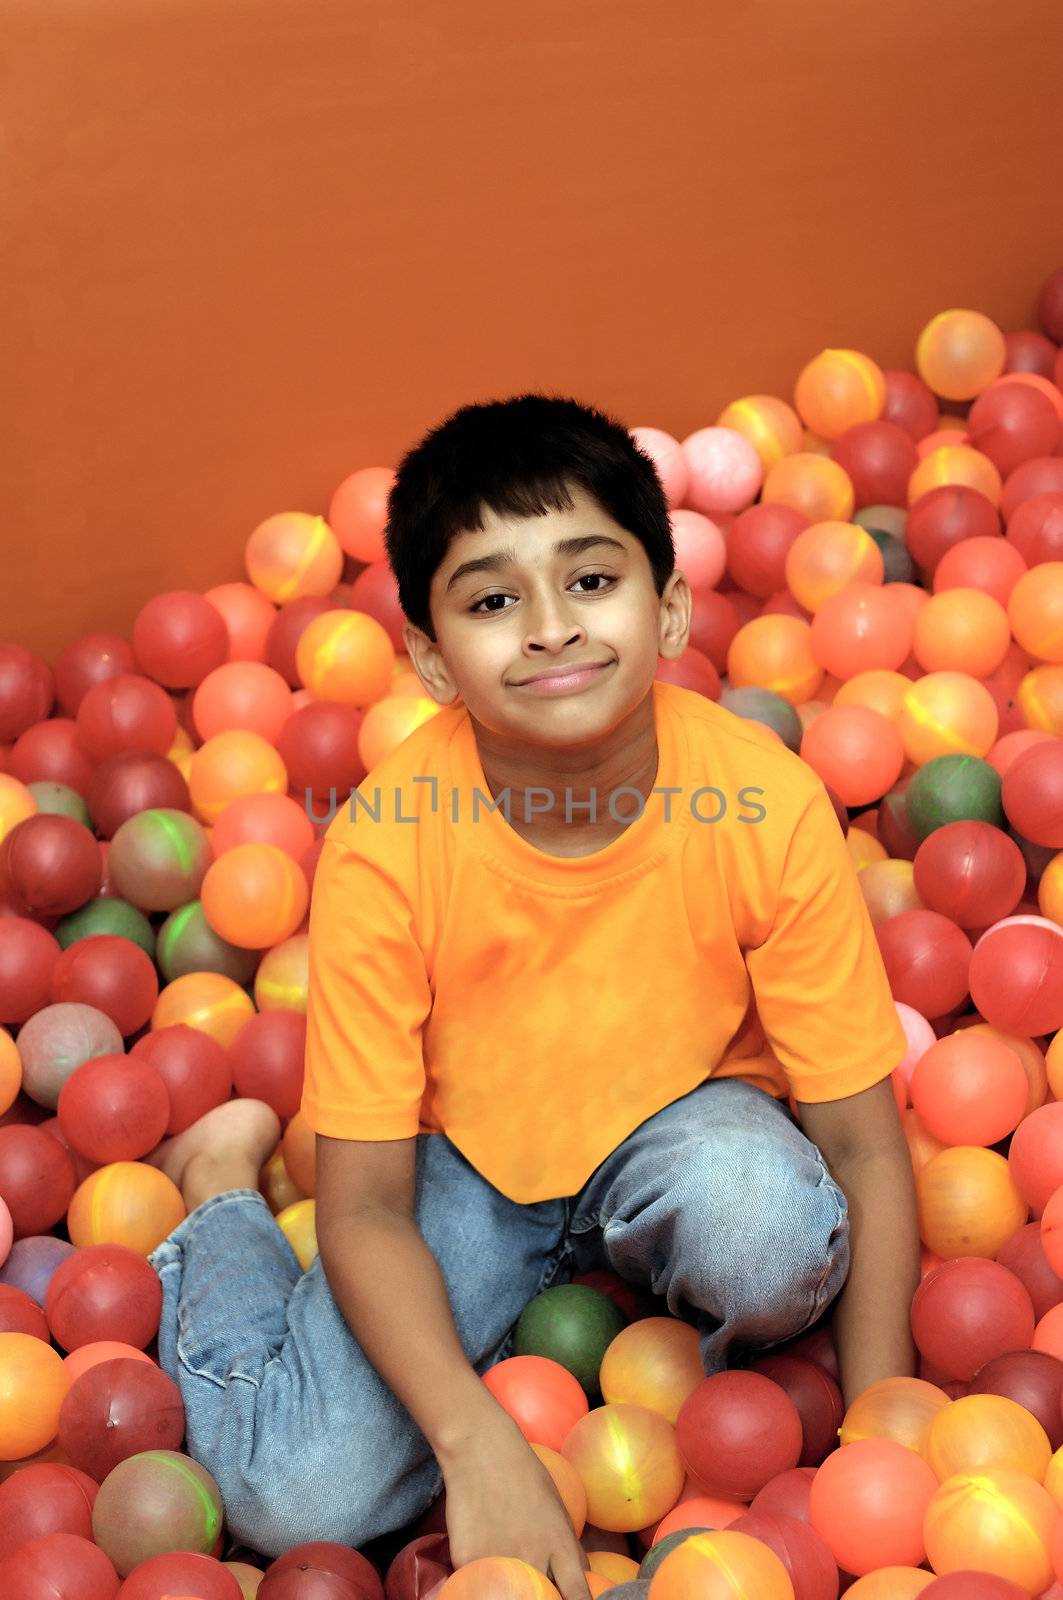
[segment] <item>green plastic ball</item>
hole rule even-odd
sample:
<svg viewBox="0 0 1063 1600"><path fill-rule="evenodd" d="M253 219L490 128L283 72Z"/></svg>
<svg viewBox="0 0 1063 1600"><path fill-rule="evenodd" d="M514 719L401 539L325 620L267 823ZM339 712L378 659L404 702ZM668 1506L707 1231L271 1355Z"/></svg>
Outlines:
<svg viewBox="0 0 1063 1600"><path fill-rule="evenodd" d="M75 790L66 785L51 781L36 781L25 786L36 802L39 814L61 815L69 818L92 830L93 825L88 807L83 797Z"/></svg>
<svg viewBox="0 0 1063 1600"><path fill-rule="evenodd" d="M906 791L906 810L911 829L921 841L948 823L966 820L982 821L998 827L1005 826L1001 801L1002 777L989 762L970 755L945 755L930 760L912 776Z"/></svg>
<svg viewBox="0 0 1063 1600"><path fill-rule="evenodd" d="M641 1581L651 1579L664 1559L689 1538L712 1530L702 1527L690 1527L676 1530L651 1547L644 1557L639 1568L638 1577Z"/></svg>
<svg viewBox="0 0 1063 1600"><path fill-rule="evenodd" d="M885 584L897 582L912 583L916 578L916 566L905 546L897 539L883 529L872 527L866 530L878 546L883 558Z"/></svg>
<svg viewBox="0 0 1063 1600"><path fill-rule="evenodd" d="M529 1302L516 1325L513 1351L514 1355L534 1355L553 1360L573 1374L591 1399L598 1395L600 1367L607 1348L627 1324L625 1315L608 1296L586 1285L570 1284L556 1286L542 1292Z"/></svg>
<svg viewBox="0 0 1063 1600"><path fill-rule="evenodd" d="M166 983L193 972L209 971L228 977L241 986L247 986L252 980L260 959L260 952L239 948L222 939L207 923L200 900L195 900L173 911L158 929L156 957L159 968Z"/></svg>
<svg viewBox="0 0 1063 1600"><path fill-rule="evenodd" d="M760 722L777 733L787 747L796 753L800 748L804 731L798 713L783 696L769 689L748 686L739 688L729 687L721 692L719 703L734 714L745 719Z"/></svg>
<svg viewBox="0 0 1063 1600"><path fill-rule="evenodd" d="M151 959L155 959L155 932L148 918L135 907L123 900L101 895L58 923L54 934L63 950L81 939L98 935L112 935L126 938L140 946Z"/></svg>

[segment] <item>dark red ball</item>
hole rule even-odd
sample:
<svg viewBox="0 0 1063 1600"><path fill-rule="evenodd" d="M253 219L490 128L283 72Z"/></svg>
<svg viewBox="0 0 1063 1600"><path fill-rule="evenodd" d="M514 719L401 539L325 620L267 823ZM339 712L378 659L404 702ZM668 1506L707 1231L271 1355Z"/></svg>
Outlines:
<svg viewBox="0 0 1063 1600"><path fill-rule="evenodd" d="M817 1469L797 1467L776 1475L755 1495L751 1503L751 1511L786 1515L805 1522L809 1522L809 1502L811 1487Z"/></svg>
<svg viewBox="0 0 1063 1600"><path fill-rule="evenodd" d="M286 767L291 790L300 800L308 790L315 797L327 797L333 788L336 792L338 804L345 805L348 794L365 778L365 768L358 751L358 737L364 713L352 707L328 702L316 702L297 710L288 718L277 739L277 750Z"/></svg>
<svg viewBox="0 0 1063 1600"><path fill-rule="evenodd" d="M776 1513L750 1511L728 1526L728 1531L747 1535L764 1544L776 1554L785 1567L793 1585L795 1600L838 1600L839 1568L826 1543L807 1521Z"/></svg>
<svg viewBox="0 0 1063 1600"><path fill-rule="evenodd" d="M0 643L0 742L13 742L29 727L47 717L54 701L54 682L51 670L43 659L17 643Z"/></svg>
<svg viewBox="0 0 1063 1600"><path fill-rule="evenodd" d="M764 599L786 588L785 566L787 554L800 533L810 525L808 518L795 509L781 504L767 503L753 506L738 515L726 530L727 560L728 571L736 584L748 593Z"/></svg>
<svg viewBox="0 0 1063 1600"><path fill-rule="evenodd" d="M85 1246L61 1264L51 1278L44 1308L55 1343L68 1353L90 1343L113 1340L144 1350L158 1332L162 1303L161 1283L156 1272L141 1255L117 1243Z"/></svg>
<svg viewBox="0 0 1063 1600"><path fill-rule="evenodd" d="M95 770L85 798L98 833L109 840L124 822L141 811L151 809L190 810L190 799L187 783L176 765L163 754L140 751L127 751L101 761Z"/></svg>
<svg viewBox="0 0 1063 1600"><path fill-rule="evenodd" d="M165 1132L171 1136L184 1131L208 1111L228 1100L232 1093L232 1071L227 1050L208 1034L183 1024L178 1024L146 1034L132 1047L131 1056L145 1058L162 1079L170 1098L170 1118Z"/></svg>
<svg viewBox="0 0 1063 1600"><path fill-rule="evenodd" d="M53 1532L27 1542L4 1564L0 1579L4 1600L113 1600L118 1593L119 1579L114 1567L103 1551L87 1538L64 1532Z"/></svg>
<svg viewBox="0 0 1063 1600"><path fill-rule="evenodd" d="M1063 266L1051 274L1046 280L1041 289L1038 302L1038 319L1044 334L1058 345L1063 345Z"/></svg>
<svg viewBox="0 0 1063 1600"><path fill-rule="evenodd" d="M970 967L973 951L971 942L959 927L947 917L931 910L914 910L901 913L878 924L875 933L894 1000L908 1005L931 1020L956 1008L968 996Z"/></svg>
<svg viewBox="0 0 1063 1600"><path fill-rule="evenodd" d="M101 1483L110 1471L128 1457L152 1450L179 1451L185 1434L185 1410L178 1385L154 1364L129 1358L118 1358L93 1365L75 1380L64 1398L60 1411L58 1438L71 1463Z"/></svg>
<svg viewBox="0 0 1063 1600"><path fill-rule="evenodd" d="M797 1465L804 1443L801 1418L789 1395L777 1384L758 1373L732 1369L706 1378L695 1388L681 1407L676 1424L676 1437L685 1466L712 1493L749 1499L775 1475Z"/></svg>
<svg viewBox="0 0 1063 1600"><path fill-rule="evenodd" d="M1050 561L1063 561L1063 491L1032 496L1020 504L1008 524L1006 538L1019 552L1029 567Z"/></svg>
<svg viewBox="0 0 1063 1600"><path fill-rule="evenodd" d="M42 1308L22 1290L6 1284L0 1284L0 1332L17 1332L41 1339L45 1343L51 1342L48 1326Z"/></svg>
<svg viewBox="0 0 1063 1600"><path fill-rule="evenodd" d="M81 700L76 717L78 733L87 753L96 762L123 752L148 751L166 755L173 743L177 727L177 713L172 701L164 689L150 679L136 674L127 674L103 682L90 689Z"/></svg>
<svg viewBox="0 0 1063 1600"><path fill-rule="evenodd" d="M271 1564L259 1589L259 1600L327 1600L384 1600L384 1586L376 1570L362 1554L345 1546L325 1541L305 1543L292 1549Z"/></svg>
<svg viewBox="0 0 1063 1600"><path fill-rule="evenodd" d="M296 668L295 657L298 642L309 623L327 611L337 609L332 599L307 595L294 600L279 609L266 637L266 660L268 665L281 674L293 689L302 688L302 680Z"/></svg>
<svg viewBox="0 0 1063 1600"><path fill-rule="evenodd" d="M230 1062L235 1090L239 1096L261 1100L272 1107L283 1122L291 1118L299 1109L302 1093L306 1031L305 1014L283 1010L274 1010L255 1015L241 1029L230 1048Z"/></svg>
<svg viewBox="0 0 1063 1600"><path fill-rule="evenodd" d="M59 1143L38 1127L11 1126L0 1129L0 1196L9 1208L15 1239L47 1233L65 1216L76 1187L75 1168L70 1156Z"/></svg>
<svg viewBox="0 0 1063 1600"><path fill-rule="evenodd" d="M912 372L898 370L885 370L886 395L882 415L883 419L901 426L916 444L938 427L939 404L930 387Z"/></svg>
<svg viewBox="0 0 1063 1600"><path fill-rule="evenodd" d="M1038 1321L1057 1304L1063 1303L1063 1280L1054 1272L1045 1255L1042 1243L1040 1221L1033 1221L1018 1229L1005 1243L997 1253L997 1262L1013 1273L1025 1287L1032 1301L1035 1317Z"/></svg>
<svg viewBox="0 0 1063 1600"><path fill-rule="evenodd" d="M55 663L55 680L59 703L70 718L75 717L81 701L90 688L119 676L136 672L133 649L127 640L118 635L91 634L74 641L61 652Z"/></svg>
<svg viewBox="0 0 1063 1600"><path fill-rule="evenodd" d="M0 845L0 892L11 906L26 915L60 917L79 908L99 893L103 880L103 862L98 842L83 824L60 814L42 813L28 817L11 829Z"/></svg>
<svg viewBox="0 0 1063 1600"><path fill-rule="evenodd" d="M1004 374L1015 373L1036 374L1052 381L1057 348L1054 342L1035 330L1021 330L1005 334L1006 356Z"/></svg>
<svg viewBox="0 0 1063 1600"><path fill-rule="evenodd" d="M1063 1444L1063 1413L1060 1408L1063 1397L1063 1361L1043 1351L1023 1348L994 1357L979 1370L968 1385L968 1393L996 1394L1014 1400L1037 1418L1048 1434L1053 1452Z"/></svg>
<svg viewBox="0 0 1063 1600"><path fill-rule="evenodd" d="M832 456L848 474L853 484L856 507L883 505L903 507L907 504L908 483L918 463L918 455L911 435L897 422L880 419L855 425L842 433L833 446Z"/></svg>
<svg viewBox="0 0 1063 1600"><path fill-rule="evenodd" d="M446 1534L437 1533L419 1536L408 1543L396 1555L388 1568L385 1584L385 1600L422 1600L433 1588L446 1580L453 1572L449 1551L449 1542Z"/></svg>
<svg viewBox="0 0 1063 1600"><path fill-rule="evenodd" d="M9 773L25 784L40 782L59 782L86 797L91 783L94 765L87 755L78 736L76 723L68 718L57 717L35 724L24 732L10 750Z"/></svg>
<svg viewBox="0 0 1063 1600"><path fill-rule="evenodd" d="M914 859L914 887L927 908L942 914L965 929L982 929L1014 912L1026 888L1026 866L1018 846L1000 829L981 820L958 820L937 829L921 842Z"/></svg>
<svg viewBox="0 0 1063 1600"><path fill-rule="evenodd" d="M71 1146L89 1159L104 1164L116 1161L134 1161L149 1153L164 1137L170 1114L169 1097L160 1076L145 1059L109 1053L89 1060L74 1070L61 1089L58 1102L59 1125Z"/></svg>
<svg viewBox="0 0 1063 1600"><path fill-rule="evenodd" d="M209 1556L187 1552L176 1552L153 1557L137 1566L123 1582L118 1593L118 1600L242 1600L242 1591L234 1576L220 1562Z"/></svg>
<svg viewBox="0 0 1063 1600"><path fill-rule="evenodd" d="M207 675L227 659L229 646L228 631L221 615L201 593L179 590L157 594L143 606L135 619L132 642L138 670L167 688L184 689L198 685Z"/></svg>
<svg viewBox="0 0 1063 1600"><path fill-rule="evenodd" d="M25 1466L0 1485L0 1559L5 1558L26 1541L49 1533L64 1532L92 1540L92 1511L99 1485L90 1476L72 1466L51 1463Z"/></svg>
<svg viewBox="0 0 1063 1600"><path fill-rule="evenodd" d="M915 1294L911 1309L912 1336L920 1353L946 1377L968 1382L994 1357L1018 1350L1030 1350L1035 1324L1032 1302L1022 1283L999 1263L976 1257L947 1260L927 1274Z"/></svg>
<svg viewBox="0 0 1063 1600"><path fill-rule="evenodd" d="M990 500L979 492L965 486L948 485L938 487L919 497L910 508L905 529L905 543L911 557L924 572L932 574L938 562L948 549L969 538L1002 535L1000 516Z"/></svg>
<svg viewBox="0 0 1063 1600"><path fill-rule="evenodd" d="M159 992L158 978L154 963L142 948L129 939L118 935L100 934L78 939L64 951L52 975L52 1002L77 1002L91 1005L111 1018L125 1039L131 1036L150 1020Z"/></svg>
<svg viewBox="0 0 1063 1600"><path fill-rule="evenodd" d="M0 916L0 1024L22 1023L50 1002L50 989L52 974L61 952L58 942L51 933L31 920L17 916Z"/></svg>
<svg viewBox="0 0 1063 1600"><path fill-rule="evenodd" d="M688 642L708 657L719 673L725 672L728 652L732 640L741 625L741 618L731 598L715 590L702 589L693 594L691 625Z"/></svg>
<svg viewBox="0 0 1063 1600"><path fill-rule="evenodd" d="M799 1357L775 1354L752 1363L751 1370L769 1378L787 1393L797 1409L802 1424L803 1444L798 1466L818 1466L830 1451L838 1447L838 1436L845 1410L841 1389L835 1380L816 1362Z"/></svg>
<svg viewBox="0 0 1063 1600"><path fill-rule="evenodd" d="M1028 460L1054 452L1060 439L1060 417L1051 400L1030 384L1015 382L992 385L973 402L967 422L969 444L991 460L1003 476L1009 475Z"/></svg>

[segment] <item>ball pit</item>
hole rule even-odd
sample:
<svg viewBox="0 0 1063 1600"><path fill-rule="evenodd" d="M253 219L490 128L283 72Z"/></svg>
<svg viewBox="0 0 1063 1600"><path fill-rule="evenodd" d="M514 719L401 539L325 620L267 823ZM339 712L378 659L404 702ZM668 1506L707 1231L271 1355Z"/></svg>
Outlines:
<svg viewBox="0 0 1063 1600"><path fill-rule="evenodd" d="M944 310L913 340L913 371L882 370L871 352L827 348L801 367L792 397L746 394L681 439L650 425L631 430L666 488L677 560L695 595L688 654L658 673L767 729L823 779L840 818L910 1048L893 1078L915 1174L925 1269L910 1312L921 1375L875 1383L845 1408L827 1333L706 1379L696 1328L611 1277L543 1290L516 1324L514 1354L486 1371L484 1384L527 1436L593 1551L590 1591L672 1600L835 1600L840 1566L854 1600L932 1593L986 1600L1049 1594L1063 1573L1063 1248L1063 396L1063 275L1042 292L1042 329L1008 332L977 309ZM224 1568L218 1488L186 1455L181 1397L154 1357L162 1291L146 1256L186 1214L180 1191L148 1159L157 1145L236 1096L266 1100L284 1126L259 1185L304 1269L317 1254L314 1137L299 1113L307 990L306 914L331 791L343 796L436 708L404 655L402 612L383 546L391 468L351 471L322 510L267 516L247 539L247 581L146 596L129 634L75 637L51 666L15 642L0 651L0 1353L0 1505L23 1533L0 1584L16 1600L82 1573L78 1600L191 1592L233 1600L259 1581L238 1550ZM336 1592L379 1600L384 1584L365 1558L320 1544L291 1551L260 1581L263 1600ZM451 1575L445 1554L432 1576L449 1599L557 1595L527 1563L490 1558Z"/></svg>

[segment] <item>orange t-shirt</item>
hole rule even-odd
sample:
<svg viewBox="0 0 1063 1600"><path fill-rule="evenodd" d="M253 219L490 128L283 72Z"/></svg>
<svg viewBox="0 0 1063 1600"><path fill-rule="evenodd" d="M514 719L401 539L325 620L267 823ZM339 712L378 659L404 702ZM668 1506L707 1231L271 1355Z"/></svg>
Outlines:
<svg viewBox="0 0 1063 1600"><path fill-rule="evenodd" d="M511 827L486 783L469 714L462 704L435 714L374 768L329 825L312 896L304 1115L315 1132L354 1140L390 1140L441 1130L491 1184L520 1204L577 1194L596 1167L643 1121L714 1075L743 1077L775 1095L816 1103L852 1095L888 1076L907 1047L851 859L823 784L807 765L765 731L692 691L655 680L653 690L659 761L655 789L638 816L635 790L613 797L615 815L637 819L596 854L560 858L543 853Z"/></svg>

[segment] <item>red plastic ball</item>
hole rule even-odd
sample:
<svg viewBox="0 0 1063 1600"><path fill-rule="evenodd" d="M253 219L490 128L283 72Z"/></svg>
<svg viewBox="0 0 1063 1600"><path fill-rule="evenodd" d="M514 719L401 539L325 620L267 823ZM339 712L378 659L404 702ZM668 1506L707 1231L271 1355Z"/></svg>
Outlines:
<svg viewBox="0 0 1063 1600"><path fill-rule="evenodd" d="M0 844L0 892L14 910L34 916L62 916L75 910L99 893L103 878L103 864L98 842L83 824L60 814L41 813L26 818L9 831Z"/></svg>
<svg viewBox="0 0 1063 1600"><path fill-rule="evenodd" d="M57 717L33 725L22 734L11 749L8 765L10 773L22 783L61 782L82 796L87 796L94 769L81 743L75 722L67 718Z"/></svg>
<svg viewBox="0 0 1063 1600"><path fill-rule="evenodd" d="M46 1343L51 1343L48 1326L42 1308L23 1290L7 1284L0 1284L0 1332L17 1332L41 1339Z"/></svg>
<svg viewBox="0 0 1063 1600"><path fill-rule="evenodd" d="M913 373L897 370L885 370L884 375L886 386L886 396L882 418L903 428L914 442L918 442L937 429L939 416L939 402L927 384Z"/></svg>
<svg viewBox="0 0 1063 1600"><path fill-rule="evenodd" d="M670 660L659 658L655 674L655 680L673 683L701 694L714 701L719 699L721 688L720 675L708 657L689 644L678 659Z"/></svg>
<svg viewBox="0 0 1063 1600"><path fill-rule="evenodd" d="M970 941L957 925L941 914L930 910L906 911L879 924L875 931L894 999L908 1005L930 1020L956 1009L968 994L972 947Z"/></svg>
<svg viewBox="0 0 1063 1600"><path fill-rule="evenodd" d="M14 916L0 916L0 1024L23 1023L49 1003L52 974L62 949L53 935L41 926L25 918Z"/></svg>
<svg viewBox="0 0 1063 1600"><path fill-rule="evenodd" d="M1013 1136L1009 1148L1008 1158L1011 1174L1020 1194L1035 1216L1040 1216L1055 1190L1063 1185L1063 1102L1050 1101L1025 1117Z"/></svg>
<svg viewBox="0 0 1063 1600"><path fill-rule="evenodd" d="M319 702L297 709L288 720L277 739L277 750L285 766L291 791L301 799L308 790L313 797L326 797L334 789L339 806L346 804L349 794L365 777L366 769L359 753L358 740L364 713L357 708L328 702Z"/></svg>
<svg viewBox="0 0 1063 1600"><path fill-rule="evenodd" d="M1024 1114L1029 1096L1029 1084L1020 1057L1003 1042L989 1034L963 1029L937 1041L917 1060L910 1081L911 1104L923 1125L934 1137L949 1145L993 1145L1011 1134Z"/></svg>
<svg viewBox="0 0 1063 1600"><path fill-rule="evenodd" d="M228 653L228 633L221 615L202 594L189 591L169 591L153 597L139 612L133 626L132 643L139 670L167 688L180 689L197 686L207 674L226 660Z"/></svg>
<svg viewBox="0 0 1063 1600"><path fill-rule="evenodd" d="M905 543L912 558L924 572L933 573L938 562L948 549L969 538L1001 536L1000 516L992 502L977 490L959 485L946 485L931 490L917 499L909 511L905 532Z"/></svg>
<svg viewBox="0 0 1063 1600"><path fill-rule="evenodd" d="M841 1389L833 1377L813 1360L791 1355L770 1355L752 1364L750 1370L761 1374L779 1385L794 1403L802 1423L803 1441L798 1466L818 1466L830 1451L836 1447L845 1409Z"/></svg>
<svg viewBox="0 0 1063 1600"><path fill-rule="evenodd" d="M1011 1399L1031 1413L1045 1429L1053 1452L1063 1444L1063 1413L1060 1408L1063 1397L1063 1361L1043 1351L1028 1349L1017 1349L993 1357L980 1368L968 1386L968 1394L995 1394Z"/></svg>
<svg viewBox="0 0 1063 1600"><path fill-rule="evenodd" d="M101 1483L111 1470L128 1457L152 1450L179 1451L185 1432L185 1409L177 1384L152 1363L122 1357L96 1363L74 1380L60 1408L58 1440L71 1463Z"/></svg>
<svg viewBox="0 0 1063 1600"><path fill-rule="evenodd" d="M9 1126L0 1128L0 1197L9 1209L15 1239L45 1234L65 1216L77 1182L74 1165L67 1151L47 1133L37 1127Z"/></svg>
<svg viewBox="0 0 1063 1600"><path fill-rule="evenodd" d="M7 1559L23 1542L60 1531L92 1540L92 1511L99 1485L88 1475L72 1466L49 1463L26 1465L0 1485L0 1560Z"/></svg>
<svg viewBox="0 0 1063 1600"><path fill-rule="evenodd" d="M31 726L47 717L54 701L54 682L51 670L43 659L17 643L0 643L0 742L12 742Z"/></svg>
<svg viewBox="0 0 1063 1600"><path fill-rule="evenodd" d="M799 1463L804 1443L801 1418L791 1398L780 1385L759 1373L735 1370L709 1376L694 1389L681 1408L676 1421L676 1436L684 1463L710 1493L749 1499L775 1476Z"/></svg>
<svg viewBox="0 0 1063 1600"><path fill-rule="evenodd" d="M379 1576L366 1557L359 1552L333 1542L315 1541L294 1547L271 1564L259 1592L263 1592L266 1584L274 1585L265 1594L295 1600L304 1591L292 1582L282 1587L279 1580L284 1577L305 1580L313 1575L327 1576L337 1581L333 1586L322 1586L312 1590L306 1585L307 1593L319 1595L321 1600L334 1593L336 1600L384 1600L384 1590Z"/></svg>
<svg viewBox="0 0 1063 1600"><path fill-rule="evenodd" d="M708 658L720 674L726 670L727 655L731 643L743 620L732 598L715 590L702 590L693 595L691 624L688 642Z"/></svg>
<svg viewBox="0 0 1063 1600"><path fill-rule="evenodd" d="M1054 453L1060 438L1060 419L1051 402L1036 389L1025 383L1014 382L995 385L974 400L967 421L967 431L970 444L993 462L1004 477L1029 460Z"/></svg>
<svg viewBox="0 0 1063 1600"><path fill-rule="evenodd" d="M118 1576L107 1556L87 1538L64 1532L54 1532L25 1543L4 1565L0 1577L5 1600L78 1600L113 1600L118 1591Z"/></svg>
<svg viewBox="0 0 1063 1600"><path fill-rule="evenodd" d="M232 1093L232 1071L227 1050L209 1034L183 1023L155 1030L137 1041L130 1054L134 1057L143 1056L160 1076L170 1097L170 1115L165 1134L174 1136L189 1127L208 1111L228 1100Z"/></svg>
<svg viewBox="0 0 1063 1600"><path fill-rule="evenodd" d="M350 590L350 607L373 617L386 631L397 653L406 653L404 634L406 619L401 606L397 582L387 560L376 560L368 563L352 582Z"/></svg>
<svg viewBox="0 0 1063 1600"><path fill-rule="evenodd" d="M80 1002L93 1006L111 1018L126 1039L150 1021L159 990L158 978L154 963L141 947L126 937L100 934L77 940L64 951L54 969L52 981L52 1001L57 1002Z"/></svg>
<svg viewBox="0 0 1063 1600"><path fill-rule="evenodd" d="M234 1576L219 1562L208 1556L186 1552L177 1552L155 1556L137 1566L124 1581L118 1593L118 1600L242 1600L242 1591Z"/></svg>
<svg viewBox="0 0 1063 1600"><path fill-rule="evenodd" d="M270 627L266 640L266 657L268 665L283 677L292 689L301 688L301 679L295 664L295 653L300 638L311 621L328 611L336 609L335 600L306 594L279 609Z"/></svg>
<svg viewBox="0 0 1063 1600"><path fill-rule="evenodd" d="M1010 522L1016 511L1023 502L1040 495L1063 492L1063 458L1053 455L1034 457L1014 470L1005 481L1001 497L1000 510L1006 524Z"/></svg>
<svg viewBox="0 0 1063 1600"><path fill-rule="evenodd" d="M177 715L172 700L161 687L146 677L130 674L108 680L90 689L81 700L76 717L78 734L88 754L96 761L127 751L148 751L165 755L172 746L177 727Z"/></svg>
<svg viewBox="0 0 1063 1600"><path fill-rule="evenodd" d="M59 704L69 717L75 717L81 701L90 688L123 675L135 674L136 664L132 647L124 637L110 634L90 634L74 641L61 652L55 663L55 683Z"/></svg>
<svg viewBox="0 0 1063 1600"><path fill-rule="evenodd" d="M151 809L190 810L190 799L186 781L175 764L165 756L141 751L130 751L105 759L96 767L86 794L86 801L97 831L104 838L111 839L124 822L141 811Z"/></svg>
<svg viewBox="0 0 1063 1600"><path fill-rule="evenodd" d="M586 1394L576 1378L561 1365L547 1358L535 1356L514 1356L497 1363L483 1374L482 1381L501 1406L515 1421L529 1442L542 1444L559 1452L571 1429L589 1410Z"/></svg>
<svg viewBox="0 0 1063 1600"><path fill-rule="evenodd" d="M835 440L832 452L833 458L848 474L852 482L856 508L878 505L905 506L907 499L908 483L918 463L918 456L911 434L895 421L881 419L858 424L848 429Z"/></svg>
<svg viewBox="0 0 1063 1600"><path fill-rule="evenodd" d="M828 1547L807 1521L780 1514L750 1511L728 1525L731 1532L744 1534L764 1544L778 1556L791 1580L795 1600L837 1600L839 1579L838 1566Z"/></svg>
<svg viewBox="0 0 1063 1600"><path fill-rule="evenodd" d="M927 1508L939 1485L929 1465L919 1455L892 1440L875 1438L853 1442L829 1456L817 1474L810 1493L811 1526L821 1535L844 1570L861 1575L887 1565L918 1565L925 1557L923 1525Z"/></svg>
<svg viewBox="0 0 1063 1600"><path fill-rule="evenodd" d="M161 1284L156 1273L143 1256L122 1245L102 1244L83 1247L58 1267L49 1284L44 1308L55 1343L67 1352L101 1341L114 1341L144 1350L157 1334L162 1306Z"/></svg>
<svg viewBox="0 0 1063 1600"><path fill-rule="evenodd" d="M145 1059L113 1054L96 1057L76 1068L61 1089L58 1102L58 1116L63 1133L73 1149L99 1164L135 1160L149 1153L164 1137L170 1114L169 1097L160 1076Z"/></svg>
<svg viewBox="0 0 1063 1600"><path fill-rule="evenodd" d="M1020 504L1009 521L1006 533L1006 542L1020 554L1028 567L1051 561L1063 561L1063 491L1033 496Z"/></svg>
<svg viewBox="0 0 1063 1600"><path fill-rule="evenodd" d="M1043 917L1021 915L1005 919L984 932L976 943L969 970L970 997L986 1021L1004 1032L1029 1037L1052 1033L1063 1026L1063 928Z"/></svg>
<svg viewBox="0 0 1063 1600"><path fill-rule="evenodd" d="M786 587L785 567L786 556L798 534L810 525L809 519L798 510L782 504L764 503L751 507L737 516L726 531L727 568L734 582L751 594L765 599Z"/></svg>
<svg viewBox="0 0 1063 1600"><path fill-rule="evenodd" d="M1038 1220L1026 1224L1015 1232L998 1251L996 1258L999 1264L1009 1269L1026 1288L1033 1304L1035 1317L1038 1321L1055 1306L1063 1302L1063 1281L1051 1268L1044 1253Z"/></svg>
<svg viewBox="0 0 1063 1600"><path fill-rule="evenodd" d="M962 820L938 828L920 844L914 859L914 886L925 907L939 913L966 929L982 929L1014 912L1025 890L1026 866L1017 844L1000 829L979 820Z"/></svg>
<svg viewBox="0 0 1063 1600"><path fill-rule="evenodd" d="M1028 1292L1016 1276L999 1263L978 1257L965 1257L944 1262L925 1276L913 1299L911 1313L912 1336L920 1353L946 1378L970 1381L989 1361L1008 1352L1030 1349L1035 1327L1034 1309Z"/></svg>
<svg viewBox="0 0 1063 1600"><path fill-rule="evenodd" d="M1006 358L1005 373L1035 373L1052 380L1057 348L1054 342L1035 330L1020 330L1005 334Z"/></svg>
<svg viewBox="0 0 1063 1600"><path fill-rule="evenodd" d="M1006 816L1016 831L1031 842L1057 850L1063 849L1063 739L1028 749L1010 765L1003 779L1001 799Z"/></svg>
<svg viewBox="0 0 1063 1600"><path fill-rule="evenodd" d="M266 1101L283 1121L295 1115L301 1103L306 1032L306 1016L299 1013L283 1009L261 1013L249 1019L240 1030L232 1044L229 1057L234 1086L238 1096Z"/></svg>
<svg viewBox="0 0 1063 1600"><path fill-rule="evenodd" d="M1027 563L1014 545L998 537L983 537L965 540L951 547L941 558L934 571L933 588L935 595L949 588L974 588L990 595L1006 608L1014 586L1027 570Z"/></svg>

